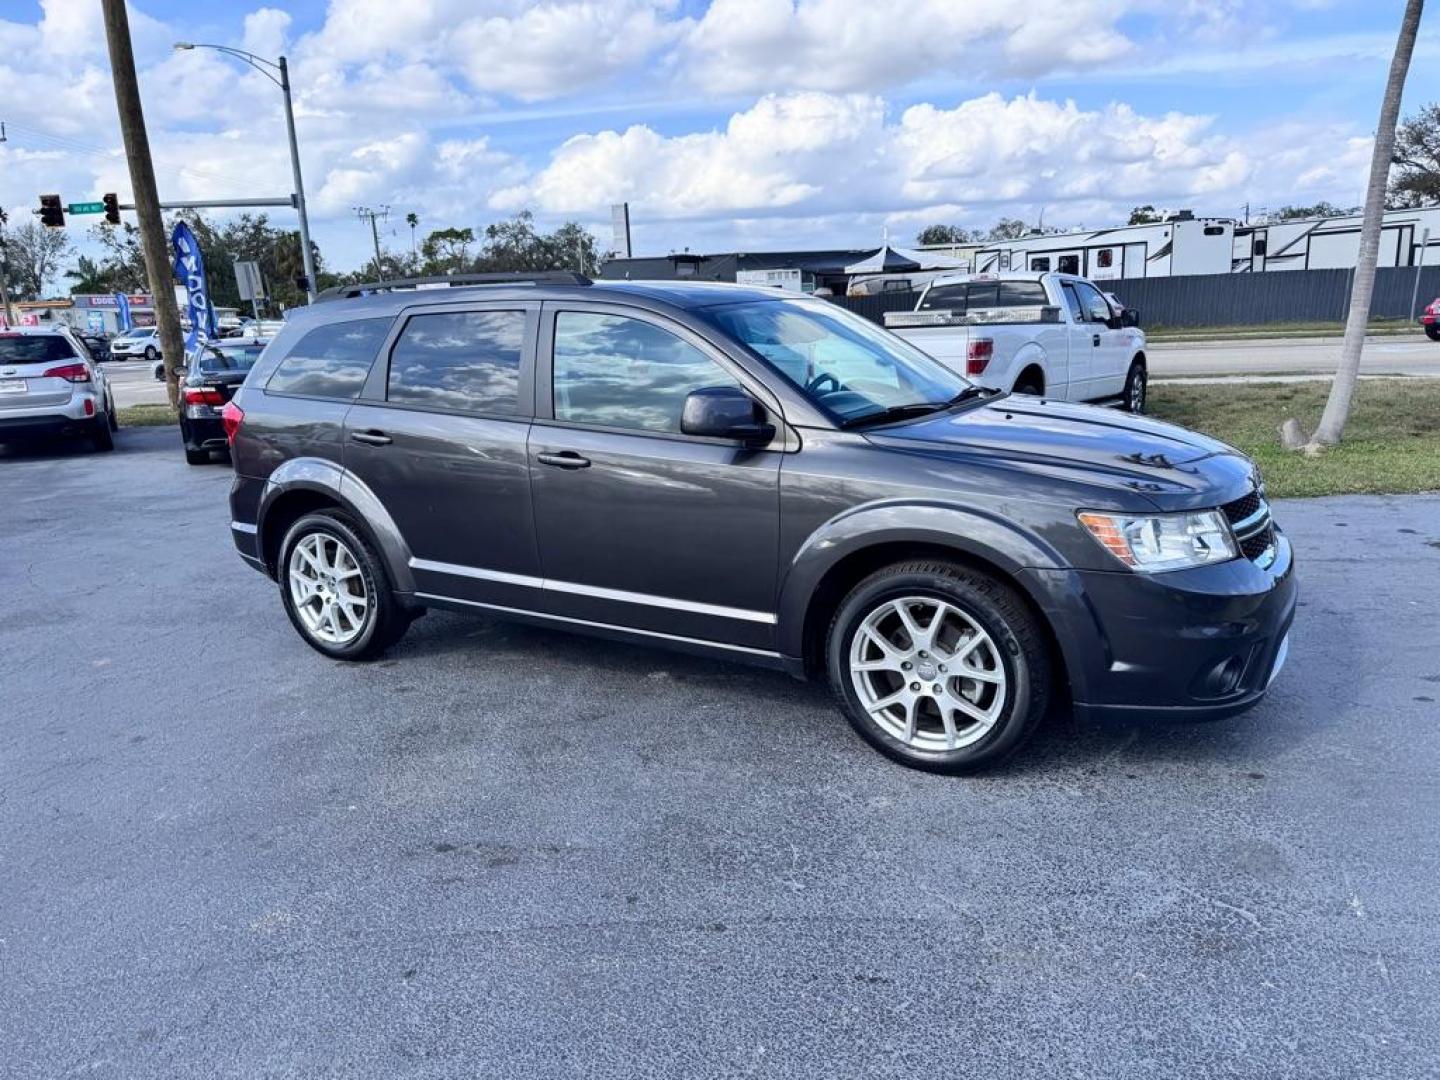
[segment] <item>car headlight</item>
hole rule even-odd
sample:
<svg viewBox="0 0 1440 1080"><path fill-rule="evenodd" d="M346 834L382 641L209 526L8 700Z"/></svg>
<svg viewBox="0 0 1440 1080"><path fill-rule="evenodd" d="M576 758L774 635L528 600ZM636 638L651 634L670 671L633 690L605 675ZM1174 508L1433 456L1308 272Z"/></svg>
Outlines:
<svg viewBox="0 0 1440 1080"><path fill-rule="evenodd" d="M1123 514L1083 511L1078 514L1079 521L1100 544L1123 564L1138 572L1150 573L1181 569L1226 561L1237 557L1238 549L1226 519L1218 509L1167 514Z"/></svg>

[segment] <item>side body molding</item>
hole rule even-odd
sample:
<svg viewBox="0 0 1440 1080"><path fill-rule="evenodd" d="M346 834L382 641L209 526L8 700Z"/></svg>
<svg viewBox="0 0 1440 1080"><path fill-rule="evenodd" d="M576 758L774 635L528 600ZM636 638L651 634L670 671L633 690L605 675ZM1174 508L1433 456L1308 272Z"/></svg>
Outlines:
<svg viewBox="0 0 1440 1080"><path fill-rule="evenodd" d="M269 512L283 495L296 491L312 491L329 497L347 509L367 526L378 547L397 592L409 595L416 590L410 566L411 552L393 519L369 487L334 462L318 457L301 457L287 460L270 475L261 498L257 521L259 536L266 539L266 520Z"/></svg>
<svg viewBox="0 0 1440 1080"><path fill-rule="evenodd" d="M1038 536L1021 530L1013 523L990 513L941 503L899 500L866 504L833 517L816 529L796 552L782 579L777 614L777 639L780 653L793 657L803 656L806 613L819 585L829 571L846 558L879 545L900 543L936 545L989 562L1004 571L1042 607L1045 598L1036 594L1036 582L1026 568L1063 569L1065 565L1058 553Z"/></svg>

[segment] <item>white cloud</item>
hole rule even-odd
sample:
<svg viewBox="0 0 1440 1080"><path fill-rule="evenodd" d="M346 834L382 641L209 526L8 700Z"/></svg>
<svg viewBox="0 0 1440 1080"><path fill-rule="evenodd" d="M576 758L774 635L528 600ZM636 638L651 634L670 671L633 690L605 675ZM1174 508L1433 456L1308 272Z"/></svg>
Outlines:
<svg viewBox="0 0 1440 1080"><path fill-rule="evenodd" d="M896 122L887 118L884 102L875 96L810 93L764 97L752 108L733 116L724 130L665 137L644 126L574 137L557 149L549 163L527 183L496 194L496 206L536 205L554 213L596 213L613 201L631 200L638 214L664 218L713 217L724 214L763 216L792 212L819 213L865 212L900 213L928 207L988 207L1005 202L1052 203L1195 198L1238 189L1252 170L1251 160L1234 141L1212 133L1210 118L1173 113L1148 117L1121 103L1090 111L1030 94L1008 100L993 93L946 108L926 103L906 109Z"/></svg>
<svg viewBox="0 0 1440 1080"><path fill-rule="evenodd" d="M705 15L688 33L678 66L699 85L716 92L757 92L790 86L836 92L878 89L942 75L964 77L1036 74L1114 60L1134 48L1116 24L1126 4L1110 0L909 0L900 14L891 5L840 0L713 0Z"/></svg>

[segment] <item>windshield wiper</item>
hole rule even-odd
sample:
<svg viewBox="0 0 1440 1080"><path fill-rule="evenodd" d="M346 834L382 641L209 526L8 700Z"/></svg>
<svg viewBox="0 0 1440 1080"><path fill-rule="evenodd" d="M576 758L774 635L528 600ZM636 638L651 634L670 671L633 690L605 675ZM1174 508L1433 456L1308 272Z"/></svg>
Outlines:
<svg viewBox="0 0 1440 1080"><path fill-rule="evenodd" d="M875 412L847 419L841 422L841 427L846 429L880 423L886 423L929 414L948 407L948 402L935 403L925 402L907 404L887 407Z"/></svg>
<svg viewBox="0 0 1440 1080"><path fill-rule="evenodd" d="M956 405L980 397L996 396L1004 392L999 389L982 386L977 384L973 384L968 386L947 403L947 407Z"/></svg>

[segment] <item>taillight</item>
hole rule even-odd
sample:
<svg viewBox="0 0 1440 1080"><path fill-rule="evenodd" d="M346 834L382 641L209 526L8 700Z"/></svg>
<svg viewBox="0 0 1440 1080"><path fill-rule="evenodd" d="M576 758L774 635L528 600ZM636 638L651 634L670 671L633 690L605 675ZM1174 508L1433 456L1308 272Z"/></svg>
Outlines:
<svg viewBox="0 0 1440 1080"><path fill-rule="evenodd" d="M88 368L82 363L72 363L45 370L42 377L57 377L73 383L90 382L90 374Z"/></svg>
<svg viewBox="0 0 1440 1080"><path fill-rule="evenodd" d="M244 417L243 411L233 400L225 404L221 414L222 424L228 444L233 445Z"/></svg>
<svg viewBox="0 0 1440 1080"><path fill-rule="evenodd" d="M183 395L184 403L188 405L224 405L224 400L219 390L207 387L185 388Z"/></svg>
<svg viewBox="0 0 1440 1080"><path fill-rule="evenodd" d="M987 338L977 338L969 341L967 348L966 375L979 375L983 373L993 356L994 348L994 340Z"/></svg>

